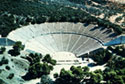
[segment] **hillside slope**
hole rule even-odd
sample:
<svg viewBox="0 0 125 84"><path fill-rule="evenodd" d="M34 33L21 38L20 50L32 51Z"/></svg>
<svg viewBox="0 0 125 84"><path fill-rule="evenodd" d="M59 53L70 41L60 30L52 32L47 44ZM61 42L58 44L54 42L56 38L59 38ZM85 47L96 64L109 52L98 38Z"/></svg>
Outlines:
<svg viewBox="0 0 125 84"><path fill-rule="evenodd" d="M58 0L20 0L19 1L13 0L7 0L9 1L2 0L0 4L0 30L1 28L0 34L5 37L6 36L7 36L9 32L18 28L24 25L28 25L30 23L34 24L36 23L38 24L46 22L87 22L100 25L106 27L112 28L119 34L123 33L122 32L122 29L124 25L124 14L122 13L122 9L120 10L118 9L110 10L104 3L102 4L91 1L89 2L74 2L71 0L62 0L64 1ZM112 20L112 18L110 22L111 15L114 15L112 14L121 16L120 18L121 24L114 24ZM97 4L99 5L95 5L95 3ZM118 21L119 23L119 18ZM120 25L122 24L123 26ZM77 0L79 1L81 0Z"/></svg>

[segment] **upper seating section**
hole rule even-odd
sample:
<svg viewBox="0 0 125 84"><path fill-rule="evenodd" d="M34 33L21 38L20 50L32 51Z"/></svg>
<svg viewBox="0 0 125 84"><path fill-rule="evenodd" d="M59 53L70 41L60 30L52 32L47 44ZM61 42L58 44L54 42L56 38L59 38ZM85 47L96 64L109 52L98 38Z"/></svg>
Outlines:
<svg viewBox="0 0 125 84"><path fill-rule="evenodd" d="M116 36L114 32L113 32L109 29L101 27L99 27L96 25L84 23L70 23L66 22L60 23L56 22L58 23L50 23L38 24L26 26L23 27L11 32L8 36L8 38L18 41L16 40L24 39L21 41L25 42L30 39L35 38L35 37L47 34L58 33L69 33L78 34L87 35L98 39L105 43L106 42L107 42L113 39L113 37L115 37ZM16 35L16 39L15 37Z"/></svg>

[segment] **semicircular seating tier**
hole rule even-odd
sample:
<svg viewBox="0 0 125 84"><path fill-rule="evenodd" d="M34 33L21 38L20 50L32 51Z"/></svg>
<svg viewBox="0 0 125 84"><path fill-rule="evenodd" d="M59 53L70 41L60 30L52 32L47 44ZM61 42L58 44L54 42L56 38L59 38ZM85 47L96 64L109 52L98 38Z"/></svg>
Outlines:
<svg viewBox="0 0 125 84"><path fill-rule="evenodd" d="M16 41L21 41L24 45L25 43L25 49L28 49L34 51L39 52L43 54L49 54L59 52L69 52L73 53L78 56L79 56L88 52L99 48L103 46L103 44L104 44L110 41L115 37L117 36L114 32L107 28L96 26L98 25L83 23L77 23L61 22L57 22L53 23L47 23L31 25L25 26L21 28L17 29L16 30L11 32L8 36L9 39Z"/></svg>

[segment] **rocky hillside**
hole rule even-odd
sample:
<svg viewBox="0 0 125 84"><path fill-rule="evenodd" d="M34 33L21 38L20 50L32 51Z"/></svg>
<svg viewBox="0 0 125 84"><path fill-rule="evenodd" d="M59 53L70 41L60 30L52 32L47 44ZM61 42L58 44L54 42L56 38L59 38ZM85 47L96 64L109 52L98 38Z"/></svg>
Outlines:
<svg viewBox="0 0 125 84"><path fill-rule="evenodd" d="M102 0L100 3L100 0L94 0L90 1L86 0L87 1L77 0L17 0L10 0L4 1L6 0L1 0L0 7L0 34L5 37L6 36L7 36L9 32L18 28L22 26L30 24L30 23L33 24L37 23L38 24L46 22L86 22L100 25L104 27L112 28L119 34L123 33L123 31L122 31L125 25L124 17L125 15L123 11L123 9L120 9L114 6L108 6L106 1L104 0Z"/></svg>

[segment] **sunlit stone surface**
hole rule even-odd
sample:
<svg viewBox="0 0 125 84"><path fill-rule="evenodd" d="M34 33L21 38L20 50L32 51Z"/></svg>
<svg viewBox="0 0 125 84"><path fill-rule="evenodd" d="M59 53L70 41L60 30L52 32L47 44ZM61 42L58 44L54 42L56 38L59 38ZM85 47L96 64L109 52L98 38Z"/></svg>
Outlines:
<svg viewBox="0 0 125 84"><path fill-rule="evenodd" d="M97 25L90 24L84 23L74 23L64 22L60 23L59 22L55 23L47 23L31 25L25 26L16 30L11 32L8 36L9 39L16 41L21 41L24 45L25 43L25 50L30 49L30 50L44 54L53 54L59 52L70 52L74 54L76 55L74 56L79 56L89 52L90 51L97 49L103 46L103 44L108 42L114 38L115 36L116 38L116 34L109 29L108 28L100 27Z"/></svg>
<svg viewBox="0 0 125 84"><path fill-rule="evenodd" d="M73 65L77 64L81 64L83 62L81 58L77 58L73 53L67 52L59 52L52 54L52 58L53 58L57 61L57 65L70 65L73 64L71 65L75 64Z"/></svg>

